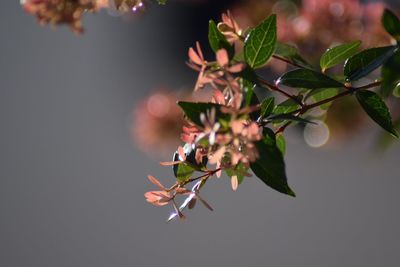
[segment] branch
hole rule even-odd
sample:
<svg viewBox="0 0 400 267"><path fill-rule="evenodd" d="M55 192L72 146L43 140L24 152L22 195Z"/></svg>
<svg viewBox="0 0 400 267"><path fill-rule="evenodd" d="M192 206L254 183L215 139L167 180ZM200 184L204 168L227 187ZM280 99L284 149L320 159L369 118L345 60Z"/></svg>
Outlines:
<svg viewBox="0 0 400 267"><path fill-rule="evenodd" d="M272 84L265 80L259 77L258 78L258 82L265 87L270 90L273 91L280 93L285 96L291 99L297 103L301 106L303 107L304 105L302 101L298 99L295 95L292 95L284 91L277 86L273 84Z"/></svg>

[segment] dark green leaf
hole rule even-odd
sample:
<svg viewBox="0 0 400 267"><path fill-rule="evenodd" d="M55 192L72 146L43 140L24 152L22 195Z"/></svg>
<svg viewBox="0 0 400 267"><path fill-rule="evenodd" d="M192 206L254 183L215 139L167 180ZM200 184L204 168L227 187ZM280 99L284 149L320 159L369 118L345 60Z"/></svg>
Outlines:
<svg viewBox="0 0 400 267"><path fill-rule="evenodd" d="M306 119L299 117L296 116L291 114L277 114L279 115L274 115L267 118L269 122L270 121L274 122L281 121L295 121L305 123L310 123L315 124L315 123Z"/></svg>
<svg viewBox="0 0 400 267"><path fill-rule="evenodd" d="M355 54L357 50L361 44L361 41L355 41L350 43L344 44L330 48L323 54L320 60L320 65L323 72L327 69L332 67L344 61L348 58Z"/></svg>
<svg viewBox="0 0 400 267"><path fill-rule="evenodd" d="M268 97L270 98L265 98L261 104L261 112L260 116L263 117L270 116L274 108L274 98L272 97Z"/></svg>
<svg viewBox="0 0 400 267"><path fill-rule="evenodd" d="M396 87L397 85L400 81L400 51L398 50L382 67L381 71L382 81L381 89L381 93L383 97L388 97Z"/></svg>
<svg viewBox="0 0 400 267"><path fill-rule="evenodd" d="M394 13L387 9L385 9L385 10L382 17L382 23L387 32L393 36L397 41L400 41L400 21L399 19Z"/></svg>
<svg viewBox="0 0 400 267"><path fill-rule="evenodd" d="M252 90L251 97L248 105L246 106L256 106L260 104L259 100L257 96L254 92L254 90ZM255 121L260 117L260 110L256 110L252 112L249 115L250 118ZM249 94L247 94L246 97L249 97ZM246 102L248 101L246 98Z"/></svg>
<svg viewBox="0 0 400 267"><path fill-rule="evenodd" d="M227 41L225 37L218 29L216 24L213 20L209 20L209 28L208 37L209 43L213 51L216 52L221 49L226 49L229 55L233 56L234 51L233 50L233 46Z"/></svg>
<svg viewBox="0 0 400 267"><path fill-rule="evenodd" d="M306 69L295 69L297 70L290 71L281 76L278 80L277 83L296 88L318 89L319 88L328 88L343 87L343 84L333 79L328 76L318 72L312 70Z"/></svg>
<svg viewBox="0 0 400 267"><path fill-rule="evenodd" d="M369 74L374 70L378 68L388 60L396 51L398 47L392 46L382 47L367 49L349 58L346 62L344 66L344 73L347 78L347 81L352 81L357 80Z"/></svg>
<svg viewBox="0 0 400 267"><path fill-rule="evenodd" d="M167 2L167 0L157 0L158 4L163 5L165 5Z"/></svg>
<svg viewBox="0 0 400 267"><path fill-rule="evenodd" d="M277 38L276 19L276 15L272 15L255 28L250 31L246 38L244 48L244 55L245 59L249 66L253 68L257 68L261 67L266 64L272 55L275 50Z"/></svg>
<svg viewBox="0 0 400 267"><path fill-rule="evenodd" d="M298 52L296 47L286 44L277 41L277 45L274 54L276 56L284 58L294 63L307 68L312 68L312 66L305 60L300 56Z"/></svg>
<svg viewBox="0 0 400 267"><path fill-rule="evenodd" d="M203 126L203 124L200 119L200 113L207 114L207 112L211 112L212 109L215 109L216 114L216 118L225 119L229 119L229 115L220 111L221 105L216 104L212 103L204 103L196 102L198 103L180 101L178 104L181 107L185 114L188 119L197 125L202 126Z"/></svg>
<svg viewBox="0 0 400 267"><path fill-rule="evenodd" d="M266 184L272 188L282 193L287 194L294 197L295 193L292 191L287 182L284 159L282 154L279 148L277 147L275 138L274 133L269 130L262 141L255 143L259 153L259 158L254 162L250 164L251 168L255 175L259 178Z"/></svg>
<svg viewBox="0 0 400 267"><path fill-rule="evenodd" d="M244 98L244 106L249 106L251 105L254 93L255 84L243 78L240 79L241 87L243 89L245 97Z"/></svg>
<svg viewBox="0 0 400 267"><path fill-rule="evenodd" d="M365 90L357 91L356 96L358 100L362 107L372 120L373 120L384 129L393 135L393 136L398 137L398 134L394 128L389 110L383 100L375 93L371 91Z"/></svg>

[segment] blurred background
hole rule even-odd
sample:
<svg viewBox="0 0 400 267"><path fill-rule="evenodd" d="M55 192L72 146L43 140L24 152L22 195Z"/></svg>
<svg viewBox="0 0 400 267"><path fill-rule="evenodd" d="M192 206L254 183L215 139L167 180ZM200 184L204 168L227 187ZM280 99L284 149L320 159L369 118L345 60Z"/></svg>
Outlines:
<svg viewBox="0 0 400 267"><path fill-rule="evenodd" d="M305 132L293 130L287 134L287 170L290 183L298 198L289 198L267 188L256 178L247 179L235 194L231 191L228 179L214 180L202 194L214 207L215 213L200 207L189 214L188 221L165 223L169 210L156 208L146 203L142 193L153 188L145 177L152 173L167 185L173 182L172 170L158 166L158 160L169 160L168 150L172 152L177 141L171 139L169 147L161 147L162 140L179 127L164 116L175 113L173 106L166 110L151 108L169 105L176 98L188 98L196 77L185 65L188 48L199 39L205 48L209 18L218 20L221 12L228 8L246 25L254 25L270 12L282 12L284 33L280 38L297 44L310 60L331 43L342 41L333 37L343 36L343 40L363 38L367 46L384 44L390 42L380 29L354 24L354 30L343 18L347 16L375 22L380 4L362 8L353 1L330 1L328 13L309 12L315 8L323 10L324 1L306 1L310 6L300 10L286 0L281 6L271 1L219 1L172 2L165 6L150 5L146 12L124 19L102 12L84 17L85 34L77 38L67 27L40 27L32 16L25 13L17 1L5 2L1 10L0 80L0 266L14 267L81 266L175 266L398 266L400 246L399 171L400 146L396 143L385 150L375 149L382 131L363 116L357 117L358 109L335 108L341 116L353 118L348 125L327 123L331 130L330 139L316 145L308 143ZM339 18L336 24L330 20L319 30L305 31L312 25L323 25L318 20L328 15ZM169 122L165 128L152 127L156 121ZM377 33L370 39L361 30ZM299 24L304 26L293 32L288 30ZM395 10L400 9L395 0L390 3ZM349 30L351 37L339 32Z"/></svg>

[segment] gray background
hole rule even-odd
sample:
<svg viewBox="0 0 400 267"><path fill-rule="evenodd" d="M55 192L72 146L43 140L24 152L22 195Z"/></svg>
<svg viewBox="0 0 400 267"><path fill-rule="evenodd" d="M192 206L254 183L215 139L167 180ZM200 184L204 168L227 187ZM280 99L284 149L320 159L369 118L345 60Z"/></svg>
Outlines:
<svg viewBox="0 0 400 267"><path fill-rule="evenodd" d="M246 181L236 193L232 193L227 178L213 181L203 194L216 209L213 214L201 207L190 213L187 222L163 223L169 210L153 208L144 201L143 193L152 188L145 176L150 173L166 181L172 178L171 173L137 150L129 137L129 120L132 107L151 89L161 84L174 88L194 82L194 74L186 70L184 63L187 48L204 30L189 35L182 25L189 21L189 28L198 23L207 26L207 18L196 22L191 21L197 12L195 8L171 6L151 9L142 19L131 23L102 14L85 18L87 34L78 38L64 28L55 31L38 26L32 17L23 13L17 1L7 1L0 10L0 126L0 267L109 266L256 266L399 266L400 241L399 178L399 145L394 147L381 157L371 152L371 137L377 128L371 124L365 136L357 136L341 147L312 149L295 140L288 145L287 168L290 182L298 196L295 200L269 190L257 178ZM180 36L181 40L173 41L173 36Z"/></svg>

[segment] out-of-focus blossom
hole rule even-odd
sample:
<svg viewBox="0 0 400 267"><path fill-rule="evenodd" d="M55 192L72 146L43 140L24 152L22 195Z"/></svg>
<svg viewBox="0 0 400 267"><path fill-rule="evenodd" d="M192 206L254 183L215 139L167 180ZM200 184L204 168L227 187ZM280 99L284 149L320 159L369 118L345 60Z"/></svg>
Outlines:
<svg viewBox="0 0 400 267"><path fill-rule="evenodd" d="M131 127L131 135L138 147L143 151L151 155L164 156L172 150L172 149L180 144L179 136L184 122L181 109L176 104L178 98L176 93L171 92L165 91L157 91L141 101L135 108L133 112L133 121Z"/></svg>
<svg viewBox="0 0 400 267"><path fill-rule="evenodd" d="M142 100L137 104L132 113L132 120L130 128L131 136L138 148L149 155L157 157L165 157L170 156L170 151L175 149L181 142L180 136L184 125L184 120L182 110L175 104L179 100L190 100L194 97L188 93L165 90L158 90ZM196 100L201 101L209 98L209 92L198 92L196 95Z"/></svg>
<svg viewBox="0 0 400 267"><path fill-rule="evenodd" d="M317 55L319 55L331 45L337 43L343 43L356 40L361 40L363 47L377 46L389 43L391 39L381 26L380 19L384 9L384 2L362 3L358 0L303 0L299 7L291 1L285 0L276 1L262 0L249 0L238 6L232 11L242 25L249 26L253 26L256 24L269 13L277 13L278 19L278 38L282 41L296 44L306 57L311 60L317 60Z"/></svg>
<svg viewBox="0 0 400 267"><path fill-rule="evenodd" d="M69 25L75 33L82 33L83 29L81 20L84 13L87 12L94 12L100 8L96 0L22 0L21 4L26 11L31 14L37 17L40 24L50 24L54 25L65 24Z"/></svg>

